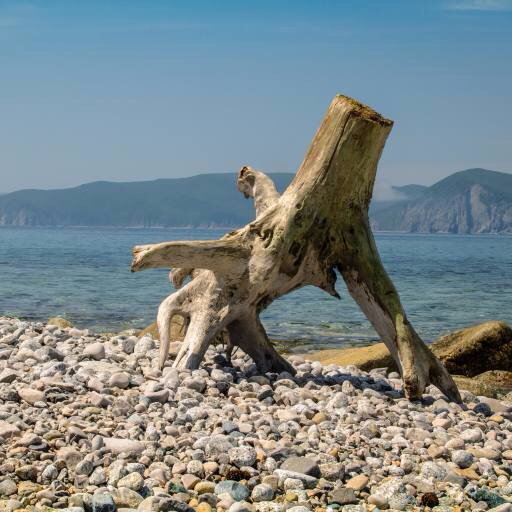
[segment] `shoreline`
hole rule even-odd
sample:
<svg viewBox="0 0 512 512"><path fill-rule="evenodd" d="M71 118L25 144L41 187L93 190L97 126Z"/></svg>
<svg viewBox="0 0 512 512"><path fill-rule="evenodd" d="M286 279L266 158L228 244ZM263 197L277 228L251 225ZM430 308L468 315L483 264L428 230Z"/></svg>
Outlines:
<svg viewBox="0 0 512 512"><path fill-rule="evenodd" d="M232 366L227 366L220 346L210 348L200 369L194 371L171 368L171 360L162 372L156 366L159 342L147 334L140 337L124 334L108 336L74 328L0 317L0 476L0 509L51 512L64 509L70 512L154 512L174 510L185 512L357 512L419 509L437 512L488 509L512 506L512 403L462 392L464 406L450 403L433 387L417 402L404 399L399 374L380 369L366 372L356 368L310 362L297 355L288 356L297 374L258 374L250 360L237 353ZM180 348L173 344L172 355Z"/></svg>
<svg viewBox="0 0 512 512"><path fill-rule="evenodd" d="M162 226L154 225L150 226L138 225L51 225L28 225L0 224L0 229L4 228L9 229L106 229L128 229L151 230L155 229L164 230L182 230L215 231L228 231L239 229L244 226L213 225L195 226L186 226L182 225L176 226ZM512 231L481 232L475 233L456 233L445 231L426 232L377 230L372 230L374 234L383 235L397 235L428 236L435 235L446 236L477 237L512 236Z"/></svg>

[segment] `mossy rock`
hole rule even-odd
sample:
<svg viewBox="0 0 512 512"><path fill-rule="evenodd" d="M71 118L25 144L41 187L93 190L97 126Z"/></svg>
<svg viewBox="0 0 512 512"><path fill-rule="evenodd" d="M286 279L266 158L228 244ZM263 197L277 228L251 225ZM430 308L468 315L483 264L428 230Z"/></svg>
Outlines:
<svg viewBox="0 0 512 512"><path fill-rule="evenodd" d="M170 339L174 341L183 341L186 332L186 328L184 318L180 316L176 315L172 318L171 324L170 335ZM160 340L159 334L156 322L153 322L139 333L139 338L147 334L151 335L153 339Z"/></svg>
<svg viewBox="0 0 512 512"><path fill-rule="evenodd" d="M439 338L432 343L431 348L436 355L443 363L449 372L453 374L471 377L493 370L500 370L509 371L512 367L512 328L503 322L495 321L489 321L484 323L455 331Z"/></svg>
<svg viewBox="0 0 512 512"><path fill-rule="evenodd" d="M73 327L73 324L64 318L60 317L53 317L48 319L47 324L48 325L53 325L58 327L62 329L66 328L70 328Z"/></svg>
<svg viewBox="0 0 512 512"><path fill-rule="evenodd" d="M378 343L364 347L358 347L342 349L328 349L305 355L306 360L307 359L320 361L323 365L334 364L344 367L351 365L355 366L364 371L368 371L375 368L387 368L392 371L397 369L392 357L384 343Z"/></svg>
<svg viewBox="0 0 512 512"><path fill-rule="evenodd" d="M495 398L506 395L512 391L512 372L508 371L497 370L495 371L488 371L473 377L467 377L459 375L455 375L453 376L456 383L459 388L470 392L477 396L485 396Z"/></svg>
<svg viewBox="0 0 512 512"><path fill-rule="evenodd" d="M173 341L183 341L186 333L186 323L183 317L176 315L171 319L170 339ZM139 333L138 336L141 337L146 334L152 335L153 339L160 340L157 324L155 321ZM228 338L227 332L223 331L216 338L215 343L220 343L224 344L227 342Z"/></svg>

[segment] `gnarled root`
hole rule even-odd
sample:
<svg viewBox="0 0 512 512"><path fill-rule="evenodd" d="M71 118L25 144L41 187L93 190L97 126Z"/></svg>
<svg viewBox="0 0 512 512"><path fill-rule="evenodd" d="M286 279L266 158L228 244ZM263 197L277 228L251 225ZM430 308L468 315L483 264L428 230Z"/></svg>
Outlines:
<svg viewBox="0 0 512 512"><path fill-rule="evenodd" d="M419 341L405 346L400 352L401 369L404 386L404 391L406 396L412 399L419 399L429 385L434 385L446 395L450 400L459 403L463 403L457 387L453 379L437 357L433 353L416 335Z"/></svg>
<svg viewBox="0 0 512 512"><path fill-rule="evenodd" d="M369 230L368 221L363 219L356 227L354 231L343 237L343 250L340 254L340 262L338 266L345 280L348 290L386 345L402 374L405 395L412 399L419 399L429 384L436 385L449 399L461 403L461 398L455 383L442 364L423 342L408 321L395 288L383 266L378 253L373 236Z"/></svg>
<svg viewBox="0 0 512 512"><path fill-rule="evenodd" d="M252 358L258 369L261 373L272 372L279 373L285 371L293 375L296 374L293 366L280 355L275 349L270 341L260 320L256 313L248 313L231 322L227 327L229 335L230 341L234 346L238 346L248 355Z"/></svg>

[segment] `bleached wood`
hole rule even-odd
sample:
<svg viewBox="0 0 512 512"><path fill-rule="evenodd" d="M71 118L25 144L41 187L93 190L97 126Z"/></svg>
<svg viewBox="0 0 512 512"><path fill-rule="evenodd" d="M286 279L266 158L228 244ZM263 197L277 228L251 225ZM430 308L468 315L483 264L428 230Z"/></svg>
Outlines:
<svg viewBox="0 0 512 512"><path fill-rule="evenodd" d="M235 240L201 240L197 241L175 241L144 245L134 247L133 252L132 271L139 271L147 268L170 267L190 267L214 270L217 272L232 275L245 270L250 252L247 248L241 245Z"/></svg>
<svg viewBox="0 0 512 512"><path fill-rule="evenodd" d="M133 271L156 266L180 266L210 269L201 271L178 293L177 299L167 298L159 314L159 329L178 311L190 320L183 348L174 364L181 367L197 368L210 342L224 327L228 330L232 343L238 345L251 356L262 371L294 371L273 348L259 320L259 313L276 298L305 285L315 285L335 297L336 268L342 274L352 295L388 347L402 373L406 396L417 399L431 382L451 399L460 401L460 396L452 378L409 324L397 293L381 262L368 221L368 213L378 161L393 123L361 103L343 96L335 96L292 182L281 197L275 195L260 174L257 179L263 184L261 196L250 189L253 174L239 177L239 190L255 198L257 213L255 221L215 242L171 242L136 249Z"/></svg>
<svg viewBox="0 0 512 512"><path fill-rule="evenodd" d="M239 172L237 183L239 191L243 193L246 198L253 197L256 213L256 218L259 216L270 207L275 205L280 197L271 178L262 172L256 170L249 166L244 166Z"/></svg>

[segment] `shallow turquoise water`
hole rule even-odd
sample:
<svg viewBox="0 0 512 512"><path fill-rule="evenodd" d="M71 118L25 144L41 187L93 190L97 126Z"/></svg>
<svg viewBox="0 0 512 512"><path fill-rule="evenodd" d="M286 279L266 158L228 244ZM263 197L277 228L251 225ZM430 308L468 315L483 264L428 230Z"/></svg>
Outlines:
<svg viewBox="0 0 512 512"><path fill-rule="evenodd" d="M203 239L220 237L224 231L192 229L53 228L0 228L0 314L43 320L56 315L65 316L78 326L111 331L132 327L143 327L153 321L158 304L171 290L166 270L150 270L132 274L129 270L132 245L176 239ZM422 337L428 340L453 329L491 319L512 320L512 238L503 236L377 234L376 238L383 261L400 293L409 318ZM261 315L270 337L290 340L293 347L301 350L366 344L378 338L347 292L340 277L337 287L342 297L339 301L312 287L301 289L276 301Z"/></svg>

